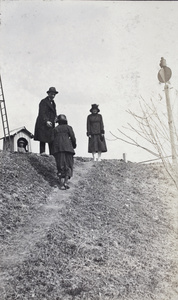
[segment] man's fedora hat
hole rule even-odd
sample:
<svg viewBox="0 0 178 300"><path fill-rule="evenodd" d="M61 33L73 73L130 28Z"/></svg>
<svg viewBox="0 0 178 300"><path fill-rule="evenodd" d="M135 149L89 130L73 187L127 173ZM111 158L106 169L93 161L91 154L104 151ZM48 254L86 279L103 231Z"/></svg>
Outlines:
<svg viewBox="0 0 178 300"><path fill-rule="evenodd" d="M56 91L55 87L50 87L48 91L47 92L48 94L51 93L57 94L59 92L57 91Z"/></svg>

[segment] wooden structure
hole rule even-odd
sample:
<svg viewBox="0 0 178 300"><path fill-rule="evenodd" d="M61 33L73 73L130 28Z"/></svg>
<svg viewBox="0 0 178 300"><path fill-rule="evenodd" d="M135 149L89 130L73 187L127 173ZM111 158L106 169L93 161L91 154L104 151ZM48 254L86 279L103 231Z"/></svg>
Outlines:
<svg viewBox="0 0 178 300"><path fill-rule="evenodd" d="M24 147L25 151L23 152L32 152L31 147L31 139L33 138L33 134L27 130L25 126L20 128L10 131L10 135L3 138L3 150L6 150L9 146L10 144L10 148L9 150L13 152L21 152L18 150L21 142L23 142Z"/></svg>
<svg viewBox="0 0 178 300"><path fill-rule="evenodd" d="M8 120L7 116L7 112L6 107L4 94L3 89L1 77L0 75L0 109L2 120L3 129L4 133L4 140L6 141L5 145L6 143L6 148L3 150L7 150L10 149L10 144L7 144L11 141L8 138L8 137L10 134Z"/></svg>

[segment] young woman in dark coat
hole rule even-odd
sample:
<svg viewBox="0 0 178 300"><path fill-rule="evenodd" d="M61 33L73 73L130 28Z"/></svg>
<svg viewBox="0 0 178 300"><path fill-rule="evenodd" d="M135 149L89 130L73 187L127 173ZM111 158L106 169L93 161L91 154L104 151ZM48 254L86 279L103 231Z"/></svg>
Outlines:
<svg viewBox="0 0 178 300"><path fill-rule="evenodd" d="M76 148L76 140L74 132L72 127L67 124L67 119L65 115L61 114L57 117L57 122L59 125L53 129L53 147L52 151L56 161L57 171L58 169L58 175L60 183L60 188L63 189L61 188L69 189L68 180L72 177L73 173L73 169L74 159L73 157L75 153L74 149Z"/></svg>
<svg viewBox="0 0 178 300"><path fill-rule="evenodd" d="M103 152L107 152L107 148L104 135L105 132L104 129L103 119L101 114L99 114L100 109L99 111L98 105L94 104L92 104L92 106L90 110L91 114L87 116L87 136L89 137L88 148L88 152L93 154L92 155L95 162L96 160L100 161L101 159L101 153ZM98 155L98 157L96 157L96 152Z"/></svg>

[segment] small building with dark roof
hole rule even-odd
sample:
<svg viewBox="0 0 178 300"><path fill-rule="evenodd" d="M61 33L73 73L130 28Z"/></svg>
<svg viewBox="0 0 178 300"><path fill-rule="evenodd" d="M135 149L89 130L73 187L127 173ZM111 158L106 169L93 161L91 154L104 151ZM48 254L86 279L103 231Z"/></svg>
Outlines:
<svg viewBox="0 0 178 300"><path fill-rule="evenodd" d="M22 147L22 144L25 150L24 153L27 152L32 152L31 145L31 139L33 138L33 134L29 131L27 130L25 126L11 131L10 132L10 136L5 138L3 138L3 150L7 150L7 149L13 152L18 152L19 147Z"/></svg>

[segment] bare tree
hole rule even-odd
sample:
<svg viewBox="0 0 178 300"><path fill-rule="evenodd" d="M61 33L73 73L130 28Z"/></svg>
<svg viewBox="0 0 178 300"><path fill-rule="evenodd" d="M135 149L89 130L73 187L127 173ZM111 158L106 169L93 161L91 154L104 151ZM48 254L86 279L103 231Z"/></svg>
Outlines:
<svg viewBox="0 0 178 300"><path fill-rule="evenodd" d="M161 160L166 171L178 189L178 167L172 163L171 156L171 143L170 139L168 121L166 113L165 113L158 109L152 99L147 103L141 96L140 107L140 115L130 110L127 111L130 116L135 120L136 125L134 126L128 122L128 127L122 127L124 128L132 133L132 136L129 135L119 129L118 130L122 137L117 136L110 132L115 138L123 141L134 146L139 147L150 153L158 159L162 159ZM176 148L178 145L178 135L176 129L175 124L173 124L174 129L174 133L176 144ZM134 133L134 136L140 137L141 143L137 141L137 139L132 137ZM146 146L144 145L146 142Z"/></svg>

